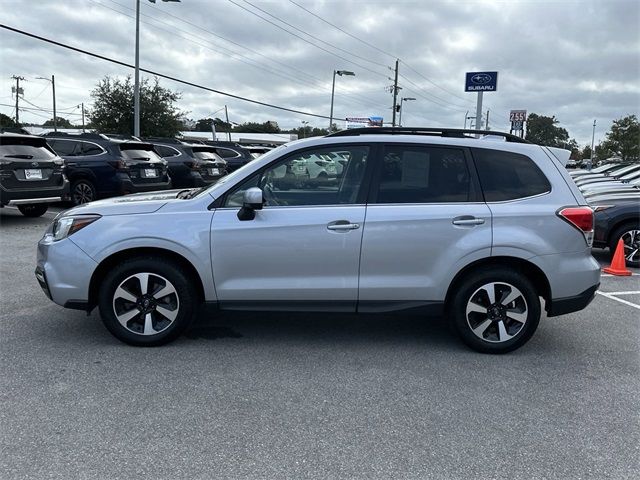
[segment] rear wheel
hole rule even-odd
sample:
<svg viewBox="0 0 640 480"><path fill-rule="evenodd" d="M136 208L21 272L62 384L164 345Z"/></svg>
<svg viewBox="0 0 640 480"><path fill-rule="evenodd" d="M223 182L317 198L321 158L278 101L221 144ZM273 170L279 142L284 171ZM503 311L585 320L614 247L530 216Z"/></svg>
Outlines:
<svg viewBox="0 0 640 480"><path fill-rule="evenodd" d="M507 353L524 345L531 337L537 328L540 320L541 312L539 297L530 281L525 276L505 268L494 267L486 270L470 274L457 288L450 305L450 310L456 330L463 341L474 350L485 353Z"/></svg>
<svg viewBox="0 0 640 480"><path fill-rule="evenodd" d="M24 216L33 218L42 216L48 209L48 204L28 204L24 205L18 205L18 209Z"/></svg>
<svg viewBox="0 0 640 480"><path fill-rule="evenodd" d="M627 266L636 268L640 267L640 224L634 223L628 223L616 229L611 236L609 246L612 257L621 238L624 244L624 253Z"/></svg>
<svg viewBox="0 0 640 480"><path fill-rule="evenodd" d="M79 205L83 204L88 203L96 199L96 190L93 184L88 180L84 179L80 179L73 182L71 189L71 194L72 200L74 205Z"/></svg>
<svg viewBox="0 0 640 480"><path fill-rule="evenodd" d="M129 344L139 346L157 346L173 341L187 328L197 311L199 300L189 276L179 264L156 257L140 257L123 262L106 275L102 283L99 296L99 308L101 317L108 330L118 339Z"/></svg>

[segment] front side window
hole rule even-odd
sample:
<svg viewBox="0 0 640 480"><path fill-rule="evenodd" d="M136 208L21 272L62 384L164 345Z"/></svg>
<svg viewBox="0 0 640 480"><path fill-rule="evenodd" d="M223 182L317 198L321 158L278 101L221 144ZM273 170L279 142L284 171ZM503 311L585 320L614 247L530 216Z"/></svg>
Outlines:
<svg viewBox="0 0 640 480"><path fill-rule="evenodd" d="M472 192L469 172L463 150L430 146L408 145L392 145L385 148L376 198L376 203L445 203L470 201Z"/></svg>
<svg viewBox="0 0 640 480"><path fill-rule="evenodd" d="M242 207L244 191L252 187L262 188L266 206L287 206L355 204L362 182L369 151L368 146L357 146L347 147L341 146L338 148L325 148L307 151L292 155L271 165L264 170L253 175L228 195L224 205L228 207Z"/></svg>
<svg viewBox="0 0 640 480"><path fill-rule="evenodd" d="M550 183L536 164L527 156L510 152L486 149L473 149L472 152L477 169L485 200L489 202L504 201L528 197L545 193L551 190Z"/></svg>

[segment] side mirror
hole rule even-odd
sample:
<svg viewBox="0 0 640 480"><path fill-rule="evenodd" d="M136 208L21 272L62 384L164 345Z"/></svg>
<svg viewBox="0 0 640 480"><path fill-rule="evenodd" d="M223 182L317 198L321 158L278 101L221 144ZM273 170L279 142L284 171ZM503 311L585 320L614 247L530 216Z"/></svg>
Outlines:
<svg viewBox="0 0 640 480"><path fill-rule="evenodd" d="M244 221L253 220L255 217L255 210L261 210L264 204L263 193L261 189L253 186L245 191L243 197L243 207L239 210L237 215L239 220Z"/></svg>

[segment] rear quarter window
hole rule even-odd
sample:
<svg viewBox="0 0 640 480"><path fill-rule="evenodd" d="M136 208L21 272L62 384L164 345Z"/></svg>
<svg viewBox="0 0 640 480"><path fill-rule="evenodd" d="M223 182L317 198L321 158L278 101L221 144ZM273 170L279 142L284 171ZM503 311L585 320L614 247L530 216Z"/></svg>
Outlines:
<svg viewBox="0 0 640 480"><path fill-rule="evenodd" d="M484 196L487 202L505 201L529 197L550 192L551 188L549 181L533 160L524 155L509 152L485 149L471 149L477 169Z"/></svg>

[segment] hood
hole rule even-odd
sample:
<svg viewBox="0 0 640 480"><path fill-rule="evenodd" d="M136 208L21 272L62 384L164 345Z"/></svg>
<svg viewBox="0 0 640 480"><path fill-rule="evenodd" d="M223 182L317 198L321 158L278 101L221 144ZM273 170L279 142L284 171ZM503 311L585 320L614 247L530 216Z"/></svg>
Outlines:
<svg viewBox="0 0 640 480"><path fill-rule="evenodd" d="M98 214L103 216L112 215L142 214L153 213L169 202L174 201L183 201L177 199L176 195L185 189L177 189L173 190L169 190L141 193L105 199L92 202L78 206L64 212L65 215L74 214Z"/></svg>

